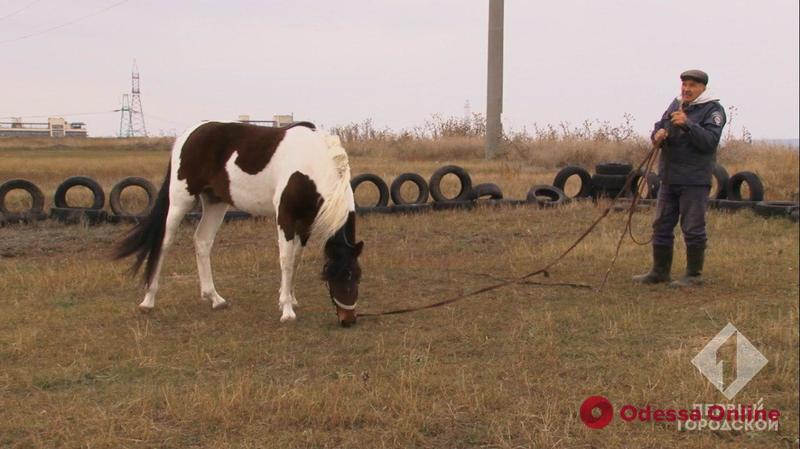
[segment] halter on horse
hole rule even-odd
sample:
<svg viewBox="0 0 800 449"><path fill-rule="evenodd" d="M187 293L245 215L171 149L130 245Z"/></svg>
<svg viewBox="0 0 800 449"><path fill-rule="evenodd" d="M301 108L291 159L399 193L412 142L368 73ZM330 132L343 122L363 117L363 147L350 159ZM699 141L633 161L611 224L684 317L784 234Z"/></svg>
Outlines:
<svg viewBox="0 0 800 449"><path fill-rule="evenodd" d="M355 243L355 205L350 184L350 170L347 155L338 138L317 133L313 124L304 121L278 129L240 123L205 122L189 130L174 143L168 171L154 206L148 217L134 227L117 248L116 258L135 255L134 273L145 263L144 276L147 292L139 310L148 311L154 307L160 272L165 254L172 243L179 224L198 198L202 202L203 213L194 236L202 299L211 301L213 309L224 308L229 303L216 292L211 272L210 253L216 234L230 205L256 216L275 214L282 274L279 301L282 322L295 319L294 273L304 248L310 239L324 241L325 266L321 277L327 284L341 324L348 327L356 321L355 310L361 273L358 258L363 249L363 242Z"/></svg>

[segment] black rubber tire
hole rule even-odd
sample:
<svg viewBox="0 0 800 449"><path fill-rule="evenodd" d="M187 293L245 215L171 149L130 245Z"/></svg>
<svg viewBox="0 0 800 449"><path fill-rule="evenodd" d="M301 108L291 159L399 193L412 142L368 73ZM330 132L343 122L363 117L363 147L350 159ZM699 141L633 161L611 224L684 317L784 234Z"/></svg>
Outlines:
<svg viewBox="0 0 800 449"><path fill-rule="evenodd" d="M497 208L506 207L517 207L531 204L527 200L521 199L498 199L496 200L490 199L478 202L477 205L481 207L493 207Z"/></svg>
<svg viewBox="0 0 800 449"><path fill-rule="evenodd" d="M104 210L87 208L63 207L53 207L50 211L50 217L55 220L65 224L78 224L84 222L90 225L96 225L107 221L108 214Z"/></svg>
<svg viewBox="0 0 800 449"><path fill-rule="evenodd" d="M425 179L420 175L416 173L403 173L394 179L390 187L390 193L393 203L397 205L423 204L427 203L429 198L429 188ZM417 186L419 193L417 197L414 201L407 201L402 197L401 192L402 185L407 182L412 182Z"/></svg>
<svg viewBox="0 0 800 449"><path fill-rule="evenodd" d="M45 212L41 212L34 214L27 213L21 214L13 214L10 216L4 216L0 212L0 227L11 225L22 224L28 224L40 221L46 220L51 217Z"/></svg>
<svg viewBox="0 0 800 449"><path fill-rule="evenodd" d="M579 166L571 165L560 170L556 175L553 182L553 186L558 188L563 191L569 178L577 174L581 181L581 187L578 193L571 198L587 198L592 196L593 192L593 187L591 174L585 169Z"/></svg>
<svg viewBox="0 0 800 449"><path fill-rule="evenodd" d="M74 176L67 179L58 186L54 195L54 205L58 208L73 208L66 203L66 194L69 189L76 186L81 186L89 188L94 196L92 206L85 208L75 208L78 209L86 209L99 210L103 208L105 203L105 194L101 186L91 178L83 176Z"/></svg>
<svg viewBox="0 0 800 449"><path fill-rule="evenodd" d="M633 165L628 163L622 162L615 161L611 162L607 162L601 163L596 165L595 170L595 174L606 175L628 175L633 169Z"/></svg>
<svg viewBox="0 0 800 449"><path fill-rule="evenodd" d="M247 220L255 217L254 216L246 212L239 210L227 210L222 221L226 222L243 220ZM198 212L190 212L185 215L184 219L190 222L199 222L201 219L203 214L202 210Z"/></svg>
<svg viewBox="0 0 800 449"><path fill-rule="evenodd" d="M747 209L753 209L756 203L749 201L725 200L712 200L708 203L710 207L715 209L727 211L735 211Z"/></svg>
<svg viewBox="0 0 800 449"><path fill-rule="evenodd" d="M619 192L624 186L627 179L627 175L616 175L596 174L592 176L592 184L596 194L599 190L604 192L613 191Z"/></svg>
<svg viewBox="0 0 800 449"><path fill-rule="evenodd" d="M13 179L3 183L0 187L0 215L4 216L7 222L17 221L26 217L37 217L42 215L44 203L44 196L42 192L36 185L29 181L24 179ZM25 190L31 196L32 200L31 209L25 212L19 213L13 213L8 210L6 204L6 197L9 192L18 189Z"/></svg>
<svg viewBox="0 0 800 449"><path fill-rule="evenodd" d="M657 174L650 172L647 176L648 191L646 196L641 198L653 199L657 198L658 192L660 188L661 182L660 178ZM637 188L639 181L643 176L641 172L637 172L637 173L633 175L633 178L629 187L629 194L632 196L635 192Z"/></svg>
<svg viewBox="0 0 800 449"><path fill-rule="evenodd" d="M399 205L394 205L390 206L391 213L408 214L414 214L428 212L434 209L431 204L401 204Z"/></svg>
<svg viewBox="0 0 800 449"><path fill-rule="evenodd" d="M386 214L392 213L392 208L388 206L374 206L372 207L357 207L356 212L359 215Z"/></svg>
<svg viewBox="0 0 800 449"><path fill-rule="evenodd" d="M637 205L644 206L657 206L657 199L641 198L637 201ZM616 200L616 204L630 205L632 198L627 197L621 198Z"/></svg>
<svg viewBox="0 0 800 449"><path fill-rule="evenodd" d="M254 217L250 214L240 210L228 210L225 215L224 222L244 220L248 220Z"/></svg>
<svg viewBox="0 0 800 449"><path fill-rule="evenodd" d="M754 172L744 171L735 174L730 177L727 187L728 200L729 199L736 201L742 201L741 187L743 183L747 183L750 190L750 197L746 200L756 202L764 200L764 188L760 178Z"/></svg>
<svg viewBox="0 0 800 449"><path fill-rule="evenodd" d="M356 203L356 208L379 207L385 207L388 205L389 197L389 188L383 179L379 176L370 173L366 173L355 176L351 180L351 187L354 193L359 185L365 182L369 182L375 185L379 191L379 199L377 204L369 206L363 206Z"/></svg>
<svg viewBox="0 0 800 449"><path fill-rule="evenodd" d="M430 178L429 185L431 195L436 202L461 202L470 200L472 193L472 181L470 176L464 168L453 165L449 165L437 169ZM453 198L446 198L441 191L441 184L442 178L449 174L453 174L457 176L461 183L461 189L458 195Z"/></svg>
<svg viewBox="0 0 800 449"><path fill-rule="evenodd" d="M492 200L498 200L504 198L502 191L499 186L493 183L484 183L476 185L472 188L472 195L471 199L475 200L478 199L487 197Z"/></svg>
<svg viewBox="0 0 800 449"><path fill-rule="evenodd" d="M561 205L567 203L567 195L559 188L548 185L534 185L529 190L527 196L527 201L531 203L535 203L541 207L552 207ZM544 196L550 198L547 200L543 200L538 197Z"/></svg>
<svg viewBox="0 0 800 449"><path fill-rule="evenodd" d="M471 210L475 208L477 202L467 200L469 201L444 201L434 202L432 205L433 209L437 211L448 210Z"/></svg>
<svg viewBox="0 0 800 449"><path fill-rule="evenodd" d="M800 203L787 201L762 201L755 204L754 211L758 214L765 217L783 217L791 215L791 211L800 209Z"/></svg>
<svg viewBox="0 0 800 449"><path fill-rule="evenodd" d="M723 166L719 164L715 164L712 170L712 176L716 179L717 183L717 187L716 191L710 192L710 197L714 199L728 199L728 185L730 176L727 171Z"/></svg>
<svg viewBox="0 0 800 449"><path fill-rule="evenodd" d="M148 215L154 205L158 193L155 187L149 180L138 177L126 177L117 183L112 189L110 193L109 200L110 207L112 211L116 216L125 217L143 217ZM137 214L131 213L127 211L122 207L121 200L121 195L123 190L131 186L138 186L146 191L148 198L148 203L145 209L141 212Z"/></svg>

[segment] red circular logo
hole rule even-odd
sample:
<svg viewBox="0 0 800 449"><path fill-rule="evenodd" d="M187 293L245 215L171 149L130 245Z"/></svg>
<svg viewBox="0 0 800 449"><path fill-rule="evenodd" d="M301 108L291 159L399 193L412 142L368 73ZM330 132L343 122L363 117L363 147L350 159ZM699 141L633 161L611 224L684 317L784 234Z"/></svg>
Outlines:
<svg viewBox="0 0 800 449"><path fill-rule="evenodd" d="M584 401L580 408L580 416L582 421L589 427L595 429L600 429L608 425L611 421L613 417L613 406L605 397L599 396L591 396ZM593 413L594 409L599 409L600 413L596 418Z"/></svg>

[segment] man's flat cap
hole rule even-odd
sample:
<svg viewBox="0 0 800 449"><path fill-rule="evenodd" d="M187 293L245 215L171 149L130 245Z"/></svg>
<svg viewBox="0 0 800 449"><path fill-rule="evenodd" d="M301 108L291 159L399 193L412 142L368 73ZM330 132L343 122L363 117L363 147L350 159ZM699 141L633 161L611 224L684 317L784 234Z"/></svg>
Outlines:
<svg viewBox="0 0 800 449"><path fill-rule="evenodd" d="M683 82L688 79L696 81L706 85L708 84L708 74L703 71L694 69L692 70L688 70L680 74L680 78Z"/></svg>

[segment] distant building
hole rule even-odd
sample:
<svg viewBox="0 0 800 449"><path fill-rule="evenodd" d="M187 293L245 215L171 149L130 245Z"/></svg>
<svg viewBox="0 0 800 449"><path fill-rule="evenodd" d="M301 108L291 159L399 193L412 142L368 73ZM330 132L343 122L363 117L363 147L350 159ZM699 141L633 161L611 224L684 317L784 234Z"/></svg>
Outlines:
<svg viewBox="0 0 800 449"><path fill-rule="evenodd" d="M239 115L238 121L240 122L265 126L276 127L282 126L294 123L293 114L283 115L274 115L272 120L251 120L250 115L242 114L244 115Z"/></svg>
<svg viewBox="0 0 800 449"><path fill-rule="evenodd" d="M86 124L82 122L75 122L71 123L67 122L61 117L50 117L47 122L24 122L20 119L14 119L10 122L0 122L0 137L51 137L55 138L66 137L87 137L87 133Z"/></svg>

